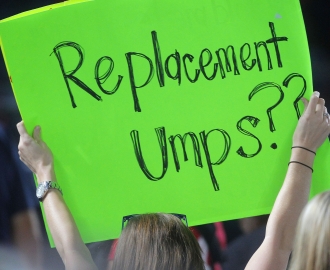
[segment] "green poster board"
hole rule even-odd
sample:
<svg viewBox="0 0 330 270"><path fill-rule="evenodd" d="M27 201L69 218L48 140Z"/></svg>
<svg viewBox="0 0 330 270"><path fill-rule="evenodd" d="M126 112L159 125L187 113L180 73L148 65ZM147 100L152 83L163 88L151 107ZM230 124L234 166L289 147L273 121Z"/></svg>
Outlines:
<svg viewBox="0 0 330 270"><path fill-rule="evenodd" d="M21 114L29 131L37 124L42 126L42 136L54 153L56 172L67 203L73 214L85 242L90 242L119 237L122 217L130 214L152 212L186 213L190 225L194 225L269 213L284 178L290 153L292 134L302 109L297 101L303 95L308 98L312 92L312 83L308 47L300 8L298 0L279 0L175 1L171 0L159 1L114 1L97 0L93 1L71 1L23 14L0 22L1 43L10 78ZM330 164L328 141L321 148L316 159L312 195L329 187L330 172L324 164Z"/></svg>

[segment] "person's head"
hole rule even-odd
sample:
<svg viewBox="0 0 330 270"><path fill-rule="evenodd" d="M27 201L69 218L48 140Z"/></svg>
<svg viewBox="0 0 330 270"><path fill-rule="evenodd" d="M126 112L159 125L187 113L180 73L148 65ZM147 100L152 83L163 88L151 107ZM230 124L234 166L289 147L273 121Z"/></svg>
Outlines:
<svg viewBox="0 0 330 270"><path fill-rule="evenodd" d="M200 270L204 269L204 264L201 255L201 249L195 237L186 225L177 217L171 214L156 213L152 214L145 214L136 216L129 220L120 237L117 244L115 256L111 270Z"/></svg>
<svg viewBox="0 0 330 270"><path fill-rule="evenodd" d="M308 203L301 215L298 224L294 246L292 260L290 270L312 270L316 269L321 270L326 270L330 269L330 190L319 194Z"/></svg>

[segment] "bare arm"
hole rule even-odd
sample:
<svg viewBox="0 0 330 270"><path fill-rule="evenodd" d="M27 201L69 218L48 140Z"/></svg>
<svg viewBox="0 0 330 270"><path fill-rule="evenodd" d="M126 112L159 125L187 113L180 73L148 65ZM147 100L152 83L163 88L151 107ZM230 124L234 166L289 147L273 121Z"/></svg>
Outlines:
<svg viewBox="0 0 330 270"><path fill-rule="evenodd" d="M55 189L50 189L43 200L44 209L49 227L57 249L65 265L66 269L72 269L82 270L97 269L92 259L90 252L82 240L80 234L73 218L60 192ZM56 178L53 163L53 158L51 152L45 143L41 140L40 133L40 127L34 128L33 138L27 134L23 121L16 125L20 135L19 151L20 159L36 174L38 182L39 183L46 181L56 181Z"/></svg>
<svg viewBox="0 0 330 270"><path fill-rule="evenodd" d="M245 269L248 270L273 270L271 269L285 270L287 265L292 248L297 222L302 211L308 200L310 189L312 174L312 170L315 154L309 151L301 148L294 148L292 151L290 161L297 161L310 167L310 168L298 163L290 163L284 182L275 202L267 224L265 239L259 248L251 258ZM293 146L300 146L315 152L328 136L330 132L329 117L323 115L328 112L324 106L324 100L319 98L319 92L314 92L309 103L304 99L305 111L299 121L293 137Z"/></svg>

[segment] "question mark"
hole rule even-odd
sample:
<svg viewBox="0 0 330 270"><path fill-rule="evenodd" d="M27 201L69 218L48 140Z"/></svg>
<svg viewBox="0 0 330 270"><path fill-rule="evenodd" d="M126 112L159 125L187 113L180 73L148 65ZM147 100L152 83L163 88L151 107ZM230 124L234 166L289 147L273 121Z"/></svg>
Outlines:
<svg viewBox="0 0 330 270"><path fill-rule="evenodd" d="M249 101L251 101L252 97L256 94L262 90L269 88L274 87L280 92L280 97L278 101L272 106L268 108L267 109L267 113L269 121L270 131L272 132L276 130L275 127L272 117L272 110L275 108L283 101L284 97L284 93L280 85L277 84L272 82L265 82L258 85L253 89L249 95Z"/></svg>
<svg viewBox="0 0 330 270"><path fill-rule="evenodd" d="M306 91L307 87L306 81L304 77L300 74L296 73L291 73L293 74L289 74L285 79L284 78L283 85L288 88L288 86L291 80L294 78L298 77L302 79L304 84L302 89L301 91L293 103L297 115L298 121L301 116L301 114L299 108L298 103L300 100L304 95Z"/></svg>
<svg viewBox="0 0 330 270"><path fill-rule="evenodd" d="M307 84L305 78L300 74L296 73L292 73L287 76L283 82L283 85L286 87L288 87L289 83L290 83L291 79L298 77L302 79L304 84L303 83L303 87L301 91L293 103L297 116L298 120L300 119L301 115L299 108L298 103L302 97L303 97L305 93L307 88ZM329 136L329 140L330 142L330 138Z"/></svg>

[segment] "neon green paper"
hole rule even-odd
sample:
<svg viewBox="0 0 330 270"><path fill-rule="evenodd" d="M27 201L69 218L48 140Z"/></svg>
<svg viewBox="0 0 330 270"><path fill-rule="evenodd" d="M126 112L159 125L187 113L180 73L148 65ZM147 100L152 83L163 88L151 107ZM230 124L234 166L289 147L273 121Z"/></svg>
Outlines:
<svg viewBox="0 0 330 270"><path fill-rule="evenodd" d="M98 1L77 3L50 10L46 8L0 23L2 46L19 109L29 131L37 124L42 125L42 136L53 151L58 181L64 192L64 197L72 212L85 242L91 242L118 237L120 233L122 216L135 213L166 212L187 214L189 225L199 224L269 213L284 178L290 153L291 139L298 115L292 103L302 92L306 81L306 98L313 92L308 47L299 2L295 0L211 1ZM329 144L327 141L319 151L316 159L312 195L329 187L330 172L324 164L329 164ZM186 143L188 161L184 162L182 148L177 138L175 143L180 169L177 173L169 137L188 132L194 133L200 152L202 167L196 166L192 144L188 135ZM229 52L231 71L227 70L224 56L221 56L223 67L222 71L215 51L233 46L236 54L237 67L236 72ZM70 99L69 92L59 64L60 57L63 61L63 71L79 79L92 90L94 97L68 79L74 101ZM148 179L137 162L132 139L138 132L143 158L153 180ZM129 73L130 58L136 86L143 86L146 82L152 66L153 75L145 86L135 89L138 102L134 102ZM221 164L211 166L214 175L212 179L201 137L214 129L206 139L211 162ZM162 127L165 134L164 171L161 151L155 130ZM252 70L247 70L257 56L254 42L259 43L260 68L256 62ZM283 99L271 112L273 121L272 132L267 110L278 102L281 95L282 90ZM197 82L190 82L184 69L193 80L201 65L205 67L205 76L201 70ZM72 74L79 63L78 44L83 54L83 63L76 73ZM107 80L104 76L110 65L109 56L113 62L113 71ZM181 70L181 82L175 78L179 61ZM112 95L102 92L95 77L101 78L100 85ZM261 46L267 46L272 67L268 67L267 51ZM96 63L105 56L99 67L99 72L95 74ZM120 80L119 75L123 77L117 92L113 89ZM67 47L53 48L67 41ZM154 56L157 45L160 53ZM250 58L245 62L250 47ZM208 65L209 54L213 58ZM158 66L155 59L161 60Z"/></svg>

